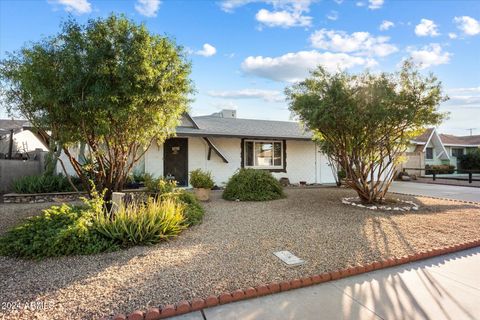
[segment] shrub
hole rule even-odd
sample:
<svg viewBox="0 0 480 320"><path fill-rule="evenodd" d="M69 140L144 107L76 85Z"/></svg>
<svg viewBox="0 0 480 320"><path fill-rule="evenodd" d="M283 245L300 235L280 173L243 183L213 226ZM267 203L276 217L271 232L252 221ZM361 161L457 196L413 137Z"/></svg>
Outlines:
<svg viewBox="0 0 480 320"><path fill-rule="evenodd" d="M460 167L461 169L468 170L480 170L480 148L475 150L467 153L459 157Z"/></svg>
<svg viewBox="0 0 480 320"><path fill-rule="evenodd" d="M60 192L64 192L73 191L73 189L65 176L61 175L39 175L37 176L26 176L18 179L13 182L13 188L16 193L43 193Z"/></svg>
<svg viewBox="0 0 480 320"><path fill-rule="evenodd" d="M161 195L165 193L169 193L174 191L176 187L176 181L172 180L167 180L161 177L157 178L153 178L151 174L145 174L144 176L144 180L145 186L148 192L158 194L156 195Z"/></svg>
<svg viewBox="0 0 480 320"><path fill-rule="evenodd" d="M213 189L214 183L210 172L205 172L200 169L197 169L190 172L190 184L195 188Z"/></svg>
<svg viewBox="0 0 480 320"><path fill-rule="evenodd" d="M453 174L455 170L455 166L451 165L425 165L425 174L428 175L435 173L438 174Z"/></svg>
<svg viewBox="0 0 480 320"><path fill-rule="evenodd" d="M275 179L270 172L261 170L249 169L241 169L230 178L223 193L223 198L227 200L257 201L262 201L278 199L284 197L283 189L278 180Z"/></svg>
<svg viewBox="0 0 480 320"><path fill-rule="evenodd" d="M153 244L177 235L185 228L184 223L185 219L183 215L184 209L184 205L169 199L162 201L158 201L150 199L145 203L133 203L119 208L115 214L111 215L102 210L96 211L93 217L93 228L105 237L112 240L121 246Z"/></svg>
<svg viewBox="0 0 480 320"><path fill-rule="evenodd" d="M4 236L0 238L0 254L17 257L33 258L38 259L47 257L67 255L80 255L97 253L105 251L112 251L118 248L115 244L92 230L91 225L91 211L84 207L80 207L64 204L61 206L54 206L43 211L41 215L26 219L23 223L7 232Z"/></svg>
<svg viewBox="0 0 480 320"><path fill-rule="evenodd" d="M191 193L184 190L177 190L174 192L162 195L162 200L167 199L172 199L179 202L185 206L183 214L185 218L185 225L189 226L198 224L203 220L204 210L195 196Z"/></svg>

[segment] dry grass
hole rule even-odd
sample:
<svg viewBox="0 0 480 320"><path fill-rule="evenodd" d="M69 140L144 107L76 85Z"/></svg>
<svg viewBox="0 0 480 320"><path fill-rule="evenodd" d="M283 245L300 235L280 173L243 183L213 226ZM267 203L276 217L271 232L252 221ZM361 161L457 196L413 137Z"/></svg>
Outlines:
<svg viewBox="0 0 480 320"><path fill-rule="evenodd" d="M34 314L37 319L87 319L159 305L245 287L322 272L391 256L399 256L417 251L477 238L480 227L480 206L419 197L413 198L422 207L418 212L400 213L383 213L340 204L340 197L354 195L350 190L330 188L318 189L287 189L287 198L270 202L228 202L221 200L219 192L214 194L215 199L206 205L207 212L203 223L186 231L176 240L149 247L136 247L124 251L98 255L59 258L36 262L0 257L0 301L18 301L22 302L41 301L52 304L50 309L42 310L0 311L6 319L31 319ZM306 265L288 268L271 253L280 250L288 250L306 260Z"/></svg>

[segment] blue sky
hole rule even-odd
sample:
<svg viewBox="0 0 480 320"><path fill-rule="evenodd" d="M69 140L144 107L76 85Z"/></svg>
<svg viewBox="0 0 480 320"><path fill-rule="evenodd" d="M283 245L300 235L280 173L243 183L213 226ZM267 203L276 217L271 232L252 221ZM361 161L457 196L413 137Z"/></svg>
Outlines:
<svg viewBox="0 0 480 320"><path fill-rule="evenodd" d="M197 91L191 109L193 115L208 114L224 108L236 108L239 117L282 120L290 120L290 115L283 97L283 89L288 85L305 77L310 69L320 63L332 71L341 68L355 73L369 67L372 71L394 71L404 58L411 57L422 66L424 72L433 72L441 79L451 100L441 106L441 110L450 112L450 118L439 129L443 132L467 136L469 128L476 128L473 134L480 134L480 1L461 1L317 0L263 0L190 1L128 0L117 1L101 0L25 0L17 1L1 0L0 5L0 57L5 57L5 52L16 50L29 41L34 41L57 32L61 21L71 14L82 23L93 17L106 17L112 12L125 14L133 20L145 23L151 31L171 37L188 49L193 66L192 78ZM0 109L0 117L5 117L6 113Z"/></svg>

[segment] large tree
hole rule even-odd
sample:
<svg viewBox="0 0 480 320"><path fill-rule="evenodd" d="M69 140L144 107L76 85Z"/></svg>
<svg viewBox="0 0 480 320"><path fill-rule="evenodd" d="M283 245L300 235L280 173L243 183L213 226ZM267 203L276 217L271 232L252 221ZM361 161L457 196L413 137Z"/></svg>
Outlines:
<svg viewBox="0 0 480 320"><path fill-rule="evenodd" d="M3 90L3 102L9 110L25 117L38 129L57 143L57 148L62 148L76 173L82 179L85 189L90 190L89 179L93 179L98 190L108 189L107 199L111 192L121 190L131 169L155 140L161 142L172 135L181 116L186 111L189 100L188 96L193 90L189 76L191 67L182 48L169 38L150 33L144 25L136 24L123 16L112 15L105 19L90 20L84 26L71 19L62 24L60 33L23 47L19 52L10 53L0 64L0 74ZM85 155L85 159L71 152L75 148Z"/></svg>
<svg viewBox="0 0 480 320"><path fill-rule="evenodd" d="M355 190L362 201L367 203L382 202L395 175L395 169L411 138L419 133L428 126L438 125L445 116L437 110L440 103L448 98L442 94L441 83L432 75L423 76L410 61L406 61L399 72L374 74L366 72L354 76L345 72L330 73L321 67L312 72L310 77L285 89L290 111L313 132L315 140L319 142L324 152L347 173L346 184Z"/></svg>

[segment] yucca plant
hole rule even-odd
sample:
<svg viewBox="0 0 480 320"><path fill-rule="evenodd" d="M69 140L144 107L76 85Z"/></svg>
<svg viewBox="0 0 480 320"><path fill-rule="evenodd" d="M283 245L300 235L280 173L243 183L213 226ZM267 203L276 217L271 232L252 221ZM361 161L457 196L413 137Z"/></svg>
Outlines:
<svg viewBox="0 0 480 320"><path fill-rule="evenodd" d="M183 211L186 206L173 200L158 201L150 199L145 203L133 203L125 206L121 206L114 214L109 214L102 210L95 210L93 221L93 227L101 234L119 244L123 246L153 244L168 239L177 235L185 228Z"/></svg>

